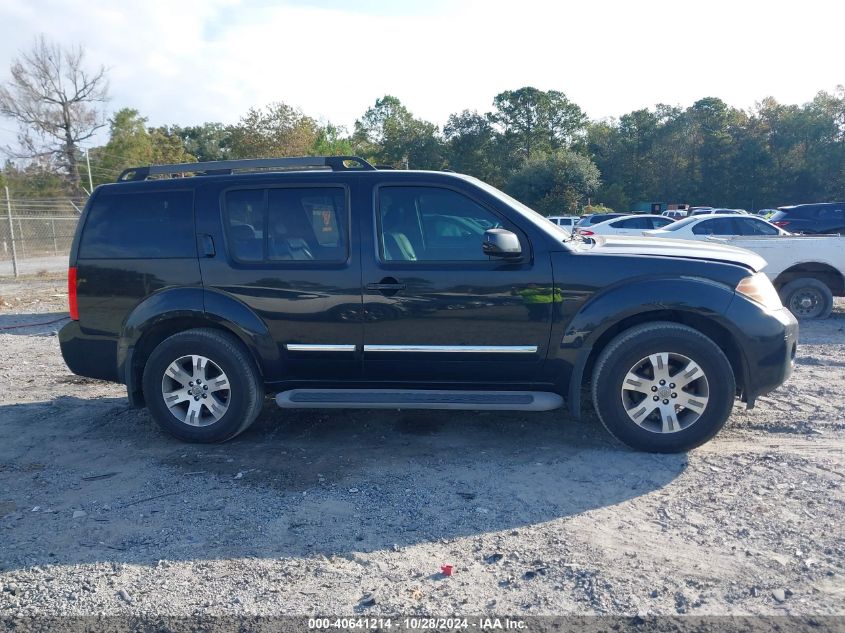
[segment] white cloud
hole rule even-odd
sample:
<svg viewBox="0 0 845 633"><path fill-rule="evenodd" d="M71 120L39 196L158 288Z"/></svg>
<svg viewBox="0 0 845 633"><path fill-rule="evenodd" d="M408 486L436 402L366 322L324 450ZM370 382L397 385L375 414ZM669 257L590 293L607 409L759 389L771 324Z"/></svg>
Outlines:
<svg viewBox="0 0 845 633"><path fill-rule="evenodd" d="M704 96L718 96L739 107L747 107L768 94L788 103L810 100L816 91L843 83L841 25L845 20L845 5L811 0L800 3L745 3L720 0L696 4L662 1L569 3L528 0L502 2L404 3L369 4L358 10L347 9L351 3L283 3L238 2L234 0L153 1L126 4L97 0L82 2L6 0L0 10L0 77L17 51L27 48L39 32L63 44L84 43L90 63L104 63L110 70L112 108L137 107L154 124L237 120L248 108L279 100L302 108L306 113L348 126L383 93L398 96L414 113L442 125L450 113L466 108L487 110L496 92L525 85L563 90L595 119L659 103L687 105ZM13 127L0 119L0 128Z"/></svg>

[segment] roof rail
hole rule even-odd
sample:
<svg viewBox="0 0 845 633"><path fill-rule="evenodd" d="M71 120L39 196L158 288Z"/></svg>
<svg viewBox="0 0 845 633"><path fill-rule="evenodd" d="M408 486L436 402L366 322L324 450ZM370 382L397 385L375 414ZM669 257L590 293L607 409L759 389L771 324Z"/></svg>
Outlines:
<svg viewBox="0 0 845 633"><path fill-rule="evenodd" d="M212 175L228 175L236 171L281 170L307 168L329 169L333 171L369 171L377 169L366 160L356 156L322 156L320 157L293 157L231 160L142 166L126 169L117 177L117 182L131 182L142 181L156 175L173 175L186 173ZM357 165L348 165L353 162Z"/></svg>

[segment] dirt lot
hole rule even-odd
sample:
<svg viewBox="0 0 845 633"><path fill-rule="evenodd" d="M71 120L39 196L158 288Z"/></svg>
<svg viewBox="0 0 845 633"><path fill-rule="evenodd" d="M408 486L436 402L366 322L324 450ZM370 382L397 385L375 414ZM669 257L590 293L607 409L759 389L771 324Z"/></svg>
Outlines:
<svg viewBox="0 0 845 633"><path fill-rule="evenodd" d="M233 442L217 446L186 445L165 436L144 412L128 408L122 387L69 375L59 355L55 323L0 330L0 616L39 614L517 614L845 614L845 494L845 306L840 304L831 319L803 325L796 371L790 382L748 412L738 405L727 428L713 442L687 455L660 456L630 452L612 442L592 417L576 423L561 412L492 414L437 412L282 412L269 404L253 428ZM0 282L0 328L61 319L65 304L63 281ZM438 572L444 563L455 566L451 578Z"/></svg>

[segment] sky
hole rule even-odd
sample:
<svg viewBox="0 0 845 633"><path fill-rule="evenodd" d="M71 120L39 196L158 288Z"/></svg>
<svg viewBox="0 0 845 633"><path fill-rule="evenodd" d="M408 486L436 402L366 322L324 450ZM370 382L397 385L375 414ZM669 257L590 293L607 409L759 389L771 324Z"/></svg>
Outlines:
<svg viewBox="0 0 845 633"><path fill-rule="evenodd" d="M594 120L661 103L686 106L705 96L719 97L735 107L749 108L768 95L787 103L805 103L821 90L831 91L845 82L845 3L840 0L760 1L743 0L696 2L649 0L602 1L474 0L319 0L149 0L134 3L109 0L3 0L0 10L0 82L8 79L9 63L40 34L64 46L83 44L90 67L105 65L110 81L109 112L125 107L138 109L151 125L235 122L250 108L281 100L320 120L352 128L355 120L383 94L397 96L415 115L442 126L450 114L464 109L489 111L495 94L524 86L561 90ZM14 137L14 123L0 117L0 146Z"/></svg>

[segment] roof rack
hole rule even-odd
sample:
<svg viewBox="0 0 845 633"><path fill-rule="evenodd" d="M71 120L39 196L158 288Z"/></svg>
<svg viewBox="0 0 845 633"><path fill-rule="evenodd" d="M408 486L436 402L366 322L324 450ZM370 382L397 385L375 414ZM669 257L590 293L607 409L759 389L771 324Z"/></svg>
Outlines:
<svg viewBox="0 0 845 633"><path fill-rule="evenodd" d="M142 181L156 175L196 174L213 175L229 175L237 171L282 170L304 168L328 169L334 171L371 171L377 169L366 160L356 156L323 156L319 157L294 157L216 161L143 166L126 169L117 177L117 182L131 182Z"/></svg>

